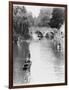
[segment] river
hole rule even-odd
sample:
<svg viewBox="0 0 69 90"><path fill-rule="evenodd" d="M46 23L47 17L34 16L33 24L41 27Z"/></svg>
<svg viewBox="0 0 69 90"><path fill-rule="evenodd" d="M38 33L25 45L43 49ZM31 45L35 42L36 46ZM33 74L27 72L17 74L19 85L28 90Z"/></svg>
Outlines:
<svg viewBox="0 0 69 90"><path fill-rule="evenodd" d="M41 39L43 40L36 40L38 41L32 40L30 42L29 47L30 55L31 55L30 59L32 63L30 70L30 74L24 72L22 69L24 62L23 57L22 57L17 54L18 55L14 55L14 65L13 70L14 74L13 72L14 76L13 74L14 79L13 82L14 80L14 85L30 84L43 84L58 83L63 83L65 81L64 74L65 76L64 72L65 74L64 67L65 69L64 64L64 60L58 57L57 59L56 54L52 51L54 51L51 47L51 42L45 38ZM15 50L14 51L16 54L18 51L21 56L20 51L24 48L20 49L22 48L19 49L19 47L14 46ZM27 76L29 77L29 82L26 82L28 81L24 79L26 75Z"/></svg>
<svg viewBox="0 0 69 90"><path fill-rule="evenodd" d="M50 41L49 41L44 38L42 38L44 39L37 42L33 42L33 40L30 45L31 60L32 61L31 72L31 83L35 84L38 83L38 84L41 83L59 83L64 82L64 64L63 60L59 60L60 58L59 57L57 58L55 54L53 52L53 50L52 50Z"/></svg>

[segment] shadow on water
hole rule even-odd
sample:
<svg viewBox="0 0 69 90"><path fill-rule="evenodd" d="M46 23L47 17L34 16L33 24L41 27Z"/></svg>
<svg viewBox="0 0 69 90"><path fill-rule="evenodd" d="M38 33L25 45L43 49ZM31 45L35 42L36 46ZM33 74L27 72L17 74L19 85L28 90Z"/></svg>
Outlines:
<svg viewBox="0 0 69 90"><path fill-rule="evenodd" d="M56 58L54 62L54 71L56 76L59 81L64 81L65 79L64 78L64 74L65 70L64 63L65 62L64 59L64 52L61 52L61 49L59 52L57 49L56 44L55 47L53 42L51 45L51 47L54 54L54 58L55 56Z"/></svg>
<svg viewBox="0 0 69 90"><path fill-rule="evenodd" d="M28 83L28 78L29 74L30 74L28 70L24 71L23 68L24 65L26 60L29 56L29 43L28 43L25 41L23 41L20 48L19 46L18 48L17 44L13 44L13 51L14 49L13 54L13 83L15 84L19 84Z"/></svg>
<svg viewBox="0 0 69 90"><path fill-rule="evenodd" d="M51 47L55 57L57 58L55 59L57 59L55 64L62 65L60 64L64 63L64 52L61 52L61 48L59 49L57 49L57 44L58 46L57 42L54 46L54 42L51 42Z"/></svg>

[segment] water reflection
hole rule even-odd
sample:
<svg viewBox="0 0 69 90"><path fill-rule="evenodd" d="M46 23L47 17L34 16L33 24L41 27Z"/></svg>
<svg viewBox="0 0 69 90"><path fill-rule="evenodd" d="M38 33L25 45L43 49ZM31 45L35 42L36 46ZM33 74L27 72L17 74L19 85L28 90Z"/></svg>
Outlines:
<svg viewBox="0 0 69 90"><path fill-rule="evenodd" d="M57 59L53 52L52 48L51 47L50 41L48 41L44 38L42 41L36 42L32 42L30 45L30 50L32 63L31 70L31 83L55 83L64 82L64 67L63 66L65 65L61 64L62 65L58 64L63 62L63 60L61 60ZM58 60L60 61L57 61ZM60 63L57 63L58 62Z"/></svg>
<svg viewBox="0 0 69 90"><path fill-rule="evenodd" d="M13 56L13 81L14 85L26 83L30 82L29 81L29 79L28 79L30 75L30 72L28 68L30 66L28 65L30 56L29 46L29 42L28 42L24 40L24 42L23 40L21 44L20 42L20 45L14 43L13 46L13 51L14 49L13 53L14 51Z"/></svg>
<svg viewBox="0 0 69 90"><path fill-rule="evenodd" d="M51 43L50 41L45 39L44 37L42 40L37 41L33 40L29 41L23 41L21 45L21 47L18 47L15 43L13 47L14 53L17 53L17 55L14 55L14 66L13 70L14 68L13 72L14 71L13 75L14 77L14 85L21 84L33 84L42 83L40 84L45 83L45 84L48 83L57 83L64 82L64 60L61 58L58 59L54 53L52 48L51 47ZM26 62L26 59L28 62L27 58L31 60L29 61L32 62L31 66L29 67ZM24 65L26 65L25 67L25 71L24 68L23 69ZM29 68L29 69L27 68L28 66Z"/></svg>

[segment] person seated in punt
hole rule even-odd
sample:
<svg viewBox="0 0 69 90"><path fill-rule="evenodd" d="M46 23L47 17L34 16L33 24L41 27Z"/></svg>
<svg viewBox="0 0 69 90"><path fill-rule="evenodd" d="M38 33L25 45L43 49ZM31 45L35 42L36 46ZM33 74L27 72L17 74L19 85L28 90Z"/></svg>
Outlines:
<svg viewBox="0 0 69 90"><path fill-rule="evenodd" d="M28 58L27 57L23 66L23 70L26 71L30 71L31 63L30 59Z"/></svg>

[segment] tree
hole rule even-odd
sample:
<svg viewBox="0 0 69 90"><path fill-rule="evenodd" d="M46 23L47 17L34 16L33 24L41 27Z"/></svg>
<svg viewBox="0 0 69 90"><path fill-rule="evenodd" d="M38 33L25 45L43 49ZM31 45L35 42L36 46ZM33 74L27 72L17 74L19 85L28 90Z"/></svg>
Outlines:
<svg viewBox="0 0 69 90"><path fill-rule="evenodd" d="M18 10L21 8L18 6L14 6L13 9L13 16L16 16L18 12Z"/></svg>
<svg viewBox="0 0 69 90"><path fill-rule="evenodd" d="M28 15L28 23L30 27L34 25L34 19L31 12L26 14Z"/></svg>
<svg viewBox="0 0 69 90"><path fill-rule="evenodd" d="M64 9L60 8L54 8L52 13L52 17L49 24L50 26L50 27L59 29L63 23L64 21Z"/></svg>
<svg viewBox="0 0 69 90"><path fill-rule="evenodd" d="M26 9L23 5L21 8L21 12L23 13L27 13Z"/></svg>
<svg viewBox="0 0 69 90"><path fill-rule="evenodd" d="M48 26L49 21L50 21L52 9L46 8L41 8L40 11L38 18L38 22L39 20L38 25L41 26Z"/></svg>
<svg viewBox="0 0 69 90"><path fill-rule="evenodd" d="M14 10L13 15L13 24L14 32L15 32L20 35L25 39L28 39L29 37L29 29L28 20L26 8L23 6L24 7L19 6L21 7L16 7L16 8L12 10ZM15 12L16 12L16 13L15 14Z"/></svg>

